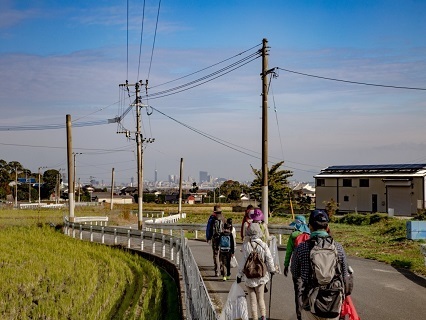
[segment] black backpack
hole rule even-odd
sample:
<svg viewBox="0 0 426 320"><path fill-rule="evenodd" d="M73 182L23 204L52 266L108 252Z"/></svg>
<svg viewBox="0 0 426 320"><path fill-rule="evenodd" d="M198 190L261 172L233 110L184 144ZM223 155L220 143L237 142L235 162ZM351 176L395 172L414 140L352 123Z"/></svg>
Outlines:
<svg viewBox="0 0 426 320"><path fill-rule="evenodd" d="M320 317L329 318L336 318L340 313L344 298L344 284L341 265L338 259L338 252L334 240L330 235L326 237L315 237L310 239L310 248L311 278L310 289L308 297L310 312Z"/></svg>
<svg viewBox="0 0 426 320"><path fill-rule="evenodd" d="M260 253L258 253L256 249L258 245L257 242L255 249L251 244L251 242L249 242L252 247L252 250L249 255L244 265L243 272L248 279L256 278L260 278L265 276L267 268L262 258Z"/></svg>

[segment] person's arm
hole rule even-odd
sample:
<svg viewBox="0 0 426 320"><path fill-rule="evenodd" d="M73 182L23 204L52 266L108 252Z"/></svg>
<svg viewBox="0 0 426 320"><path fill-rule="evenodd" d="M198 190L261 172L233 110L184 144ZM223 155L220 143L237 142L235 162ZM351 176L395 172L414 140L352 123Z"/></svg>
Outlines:
<svg viewBox="0 0 426 320"><path fill-rule="evenodd" d="M290 263L291 256L294 250L294 233L291 233L289 237L287 242L285 259L284 263L284 267L289 267Z"/></svg>
<svg viewBox="0 0 426 320"><path fill-rule="evenodd" d="M235 247L234 237L232 233L230 234L231 246L231 251L230 251L232 255L234 255Z"/></svg>

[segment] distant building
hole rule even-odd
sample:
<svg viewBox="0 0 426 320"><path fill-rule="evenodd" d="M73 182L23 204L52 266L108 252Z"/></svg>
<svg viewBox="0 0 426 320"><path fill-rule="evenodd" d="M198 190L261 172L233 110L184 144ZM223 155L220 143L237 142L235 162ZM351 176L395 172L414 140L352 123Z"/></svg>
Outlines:
<svg viewBox="0 0 426 320"><path fill-rule="evenodd" d="M200 171L199 174L199 183L202 184L204 182L210 182L210 175L209 177L208 172L204 171Z"/></svg>
<svg viewBox="0 0 426 320"><path fill-rule="evenodd" d="M387 164L383 165L355 165L331 166L322 170L315 177L316 209L325 209L326 203L332 199L339 204L339 211L344 212L387 212L391 215L410 216L417 213L417 211L425 209L426 193L426 164Z"/></svg>

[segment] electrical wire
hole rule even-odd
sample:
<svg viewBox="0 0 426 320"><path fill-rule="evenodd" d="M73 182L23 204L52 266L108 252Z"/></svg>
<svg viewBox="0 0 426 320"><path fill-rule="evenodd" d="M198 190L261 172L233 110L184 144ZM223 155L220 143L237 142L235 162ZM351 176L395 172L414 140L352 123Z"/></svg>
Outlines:
<svg viewBox="0 0 426 320"><path fill-rule="evenodd" d="M161 2L161 0L159 0L157 15L155 29L153 43L152 48L150 61L148 73L147 79L149 79L151 70L152 62L153 58L154 50L156 39L157 30L158 26L159 17Z"/></svg>
<svg viewBox="0 0 426 320"><path fill-rule="evenodd" d="M258 55L250 60L246 61L245 63L241 63L238 65L226 71L218 71L209 75L177 87L159 92L152 94L148 94L146 97L150 99L157 99L172 95L183 92L188 90L199 86L214 80L240 68L249 63L259 58Z"/></svg>
<svg viewBox="0 0 426 320"><path fill-rule="evenodd" d="M327 80L355 84L369 86L382 87L387 88L398 89L415 90L426 91L426 88L412 87L401 86L389 85L376 84L372 83L361 82L346 80L339 79L314 75L300 72L287 69L278 67L276 68L287 72L305 76L317 78Z"/></svg>
<svg viewBox="0 0 426 320"><path fill-rule="evenodd" d="M254 49L255 48L261 45L263 43L261 43L254 46L233 56L228 58L209 66L191 73L186 75L169 81L153 86L152 86L147 89L152 89L157 87L177 81L188 77L206 70L223 63L243 54Z"/></svg>
<svg viewBox="0 0 426 320"><path fill-rule="evenodd" d="M137 74L137 81L139 81L139 76L141 60L142 45L143 41L143 35L144 25L145 7L145 0L144 0L143 5L143 9L141 25L140 46L139 49L138 69Z"/></svg>

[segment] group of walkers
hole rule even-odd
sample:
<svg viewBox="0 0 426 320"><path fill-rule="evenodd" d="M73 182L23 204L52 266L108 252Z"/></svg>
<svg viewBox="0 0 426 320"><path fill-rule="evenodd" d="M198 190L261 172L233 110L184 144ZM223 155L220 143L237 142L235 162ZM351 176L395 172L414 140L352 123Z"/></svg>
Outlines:
<svg viewBox="0 0 426 320"><path fill-rule="evenodd" d="M342 319L359 320L350 297L353 285L352 274L348 265L343 247L331 237L328 214L323 210L312 210L308 222L304 215L298 215L294 221L290 224L294 229L287 242L283 274L287 277L290 270L294 286L296 316L298 320L337 320ZM252 319L266 319L266 308L264 294L268 292L267 284L280 269L276 262L278 258L271 255L270 243L273 237L269 235L268 227L264 220L264 216L261 210L248 205L241 226L240 236L242 240L241 251L242 257L238 264L234 262L233 266L238 265L238 272L236 276L236 283L245 282ZM224 281L228 280L231 275L231 261L235 261L236 239L235 229L232 224L232 219L225 219L220 206L216 205L207 223L206 234L207 241L212 245L215 277L221 276Z"/></svg>

